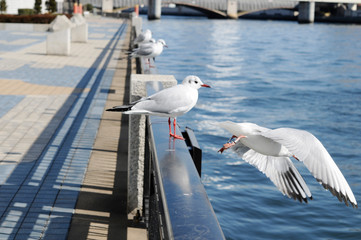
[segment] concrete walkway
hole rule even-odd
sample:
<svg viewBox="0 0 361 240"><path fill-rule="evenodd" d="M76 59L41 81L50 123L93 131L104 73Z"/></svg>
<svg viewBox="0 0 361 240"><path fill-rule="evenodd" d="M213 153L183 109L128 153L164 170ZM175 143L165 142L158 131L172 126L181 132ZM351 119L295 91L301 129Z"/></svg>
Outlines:
<svg viewBox="0 0 361 240"><path fill-rule="evenodd" d="M126 148L119 140L119 136L125 139L126 121L120 122L119 116L103 114L106 105L117 105L125 98L119 92L124 89L130 65L121 50L127 47L130 27L126 20L105 18L89 18L89 43L71 43L71 56L54 56L46 55L46 32L1 31L0 46L0 239L113 239L116 234L118 239L130 239L131 233L127 235L126 195L123 191L126 187ZM143 229L141 235L146 236Z"/></svg>

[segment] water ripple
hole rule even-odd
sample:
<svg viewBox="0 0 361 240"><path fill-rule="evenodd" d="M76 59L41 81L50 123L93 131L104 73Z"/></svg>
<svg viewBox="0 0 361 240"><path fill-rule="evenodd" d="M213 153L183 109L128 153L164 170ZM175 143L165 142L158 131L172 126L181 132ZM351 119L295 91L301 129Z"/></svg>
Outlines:
<svg viewBox="0 0 361 240"><path fill-rule="evenodd" d="M145 28L150 28L157 37L162 36L170 47L157 60L158 71L162 74L174 74L179 81L189 74L197 75L206 83L212 85L212 89L200 89L198 104L187 114L179 118L179 125L192 127L203 150L202 179L214 209L227 239L361 239L361 216L360 211L348 208L341 203L318 183L301 163L295 163L315 198L306 205L283 196L263 174L230 151L226 151L222 154L217 152L228 139L230 134L216 126L217 122L227 120L238 122L254 122L269 128L288 127L300 128L311 132L319 138L327 148L349 183L357 199L361 202L361 123L361 53L357 50L361 48L361 25L341 25L323 24L301 25L294 22L260 21L232 21L210 20L203 18L182 18L162 16L162 20L148 22L144 19Z"/></svg>

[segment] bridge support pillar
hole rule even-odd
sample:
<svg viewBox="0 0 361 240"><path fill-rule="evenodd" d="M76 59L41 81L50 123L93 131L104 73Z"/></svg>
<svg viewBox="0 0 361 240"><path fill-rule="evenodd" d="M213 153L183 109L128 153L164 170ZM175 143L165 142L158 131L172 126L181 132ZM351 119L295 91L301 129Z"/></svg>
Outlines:
<svg viewBox="0 0 361 240"><path fill-rule="evenodd" d="M237 1L238 0L227 0L227 14L228 18L234 19L238 19Z"/></svg>
<svg viewBox="0 0 361 240"><path fill-rule="evenodd" d="M161 17L161 0L148 0L148 19L151 20L160 19Z"/></svg>
<svg viewBox="0 0 361 240"><path fill-rule="evenodd" d="M357 11L357 4L351 3L352 4L347 4L349 10L350 9L352 11Z"/></svg>
<svg viewBox="0 0 361 240"><path fill-rule="evenodd" d="M102 0L102 12L112 12L113 10L113 1L111 0Z"/></svg>
<svg viewBox="0 0 361 240"><path fill-rule="evenodd" d="M300 23L312 23L314 22L315 12L315 2L306 2L300 1L298 6L299 10L298 21Z"/></svg>

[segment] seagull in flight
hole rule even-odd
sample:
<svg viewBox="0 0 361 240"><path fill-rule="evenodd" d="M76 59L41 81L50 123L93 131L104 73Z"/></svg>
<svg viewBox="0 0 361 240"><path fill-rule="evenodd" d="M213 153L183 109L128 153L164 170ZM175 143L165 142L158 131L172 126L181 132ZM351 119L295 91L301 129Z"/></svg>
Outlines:
<svg viewBox="0 0 361 240"><path fill-rule="evenodd" d="M210 86L202 82L199 77L191 75L185 78L182 83L169 88L164 89L148 97L145 97L128 105L120 106L116 106L105 111L118 111L123 112L126 114L138 114L152 115L164 117L168 117L169 135L174 138L184 140L183 137L176 134L176 117L180 116L186 113L192 109L197 102L198 98L198 89L202 87L210 88ZM174 133L172 133L171 128L171 118L174 118L173 123Z"/></svg>
<svg viewBox="0 0 361 240"><path fill-rule="evenodd" d="M351 189L345 178L332 158L321 142L312 134L303 130L288 128L269 129L253 123L236 123L229 121L219 123L219 126L232 134L232 138L218 151L222 153L226 149L230 148L234 151L247 162L255 167L267 176L283 194L291 198L307 202L307 198L312 199L311 193L304 180L293 164L290 158L292 157L303 163L320 184L338 198L340 202L344 202L348 206L350 203L354 208L358 207L357 202Z"/></svg>

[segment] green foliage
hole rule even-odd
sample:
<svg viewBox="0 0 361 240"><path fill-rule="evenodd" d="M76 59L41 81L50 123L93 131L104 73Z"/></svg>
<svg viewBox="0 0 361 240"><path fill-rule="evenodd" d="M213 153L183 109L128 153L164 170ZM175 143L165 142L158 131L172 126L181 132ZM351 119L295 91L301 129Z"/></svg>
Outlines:
<svg viewBox="0 0 361 240"><path fill-rule="evenodd" d="M50 14L30 15L13 15L3 14L1 15L0 16L0 22L11 23L31 23L48 24L52 22L56 17L58 15L54 14ZM65 14L69 19L73 16L69 14Z"/></svg>
<svg viewBox="0 0 361 240"><path fill-rule="evenodd" d="M5 13L7 9L6 0L1 0L0 3L0 11L1 13Z"/></svg>
<svg viewBox="0 0 361 240"><path fill-rule="evenodd" d="M48 12L53 13L57 11L57 5L56 0L49 0L45 2L47 9Z"/></svg>
<svg viewBox="0 0 361 240"><path fill-rule="evenodd" d="M41 13L41 9L42 7L41 6L42 0L35 0L34 6L34 10L36 14L40 14Z"/></svg>
<svg viewBox="0 0 361 240"><path fill-rule="evenodd" d="M35 13L34 9L18 9L18 15L33 15Z"/></svg>
<svg viewBox="0 0 361 240"><path fill-rule="evenodd" d="M85 5L85 10L91 12L92 12L93 8L93 5L88 3L88 4Z"/></svg>

